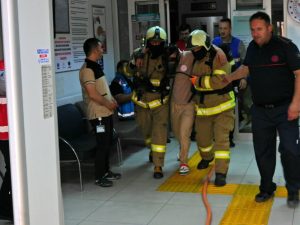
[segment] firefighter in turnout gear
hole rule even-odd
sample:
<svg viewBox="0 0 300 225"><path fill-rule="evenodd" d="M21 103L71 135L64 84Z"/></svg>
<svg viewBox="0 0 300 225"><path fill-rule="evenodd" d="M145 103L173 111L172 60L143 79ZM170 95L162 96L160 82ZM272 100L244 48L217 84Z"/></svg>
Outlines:
<svg viewBox="0 0 300 225"><path fill-rule="evenodd" d="M158 179L163 177L162 167L164 166L164 160L166 149L167 136L169 116L169 107L168 103L170 86L167 74L168 66L167 68L168 59L167 50L166 46L167 36L166 32L160 26L155 26L148 29L146 35L146 44L144 48L139 48L134 51L130 67L134 70L134 79L133 77L134 89L132 99L136 106L136 119L145 139L146 145L150 147L150 152L149 159L154 161L154 178Z"/></svg>
<svg viewBox="0 0 300 225"><path fill-rule="evenodd" d="M196 138L198 149L202 158L197 167L199 169L204 169L208 167L210 162L215 158L215 170L216 174L214 182L216 186L224 186L226 183L226 177L229 165L230 158L229 145L229 131L233 129L234 123L234 117L235 97L231 85L227 85L221 81L225 75L230 73L231 66L228 62L222 63L217 56L217 51L221 51L220 49L216 50L215 46L211 45L209 36L203 30L195 30L189 35L188 47L192 52L195 58L192 74L195 75L191 80L192 80L196 92L194 97L196 104L195 108L196 112L195 126L196 132Z"/></svg>

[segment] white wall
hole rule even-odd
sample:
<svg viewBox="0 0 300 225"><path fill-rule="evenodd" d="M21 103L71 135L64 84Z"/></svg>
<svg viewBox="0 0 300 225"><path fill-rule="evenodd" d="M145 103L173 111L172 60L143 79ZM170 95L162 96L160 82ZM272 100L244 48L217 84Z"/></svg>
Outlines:
<svg viewBox="0 0 300 225"><path fill-rule="evenodd" d="M107 46L107 54L104 54L103 58L104 62L104 71L106 75L109 82L113 79L115 72L115 64L116 66L114 48L115 50L114 41L114 26L113 21L117 18L113 18L112 7L112 0L89 0L89 8L90 16L92 11L91 6L94 5L105 6L106 20ZM82 96L81 89L78 76L79 70L75 70L77 71L64 72L56 74L56 87L57 105L60 105L68 103L72 103L81 100ZM93 28L92 15L89 18L89 31L90 37L93 37Z"/></svg>

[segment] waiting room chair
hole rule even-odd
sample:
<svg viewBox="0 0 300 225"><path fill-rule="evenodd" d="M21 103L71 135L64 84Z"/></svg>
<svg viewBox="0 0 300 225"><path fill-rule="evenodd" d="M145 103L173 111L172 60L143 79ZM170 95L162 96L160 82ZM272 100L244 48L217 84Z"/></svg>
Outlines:
<svg viewBox="0 0 300 225"><path fill-rule="evenodd" d="M118 135L120 140L120 144L122 144L122 146L133 145L140 145L144 147L145 146L145 142L142 134L139 128L138 127L137 121L135 119L131 120L126 120L120 121L118 118L117 113L115 113L114 116L114 127Z"/></svg>
<svg viewBox="0 0 300 225"><path fill-rule="evenodd" d="M121 166L123 163L123 151L121 143L121 141L120 137L115 128L113 130L113 143L116 144L117 150L117 157L119 166Z"/></svg>
<svg viewBox="0 0 300 225"><path fill-rule="evenodd" d="M115 129L113 131L113 144L116 145L117 153L117 155L118 165L121 166L123 162L122 149L121 141L119 132ZM75 105L79 110L83 116L84 118L86 115L86 107L84 102L83 101L79 101L75 103ZM88 120L86 120L86 125L88 131L93 132L92 127ZM115 124L114 125L115 127Z"/></svg>
<svg viewBox="0 0 300 225"><path fill-rule="evenodd" d="M91 159L94 155L97 144L93 133L90 132L87 128L85 120L80 112L77 107L73 104L68 104L57 107L58 121L59 142L60 158L60 163L72 163L76 162L78 165L80 183L81 191L83 190L83 186L81 166L81 160Z"/></svg>

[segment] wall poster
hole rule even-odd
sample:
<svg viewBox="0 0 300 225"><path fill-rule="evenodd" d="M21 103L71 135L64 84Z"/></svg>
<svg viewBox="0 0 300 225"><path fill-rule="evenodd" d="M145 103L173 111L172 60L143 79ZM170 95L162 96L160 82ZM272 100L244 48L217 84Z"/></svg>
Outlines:
<svg viewBox="0 0 300 225"><path fill-rule="evenodd" d="M56 72L59 72L68 71L72 69L74 65L73 64L74 61L72 49L71 36L70 34L56 34L56 37L54 41L55 60L56 64Z"/></svg>
<svg viewBox="0 0 300 225"><path fill-rule="evenodd" d="M106 22L105 7L101 6L92 6L92 15L93 27L94 37L99 39L103 45L104 53L107 53L107 49L106 32Z"/></svg>
<svg viewBox="0 0 300 225"><path fill-rule="evenodd" d="M55 37L54 41L55 61L55 72L65 72L80 69L83 63L84 63L85 55L82 47L84 42L89 36L88 28L91 26L89 22L88 5L88 0L70 0L53 0L55 8L55 21ZM59 8L62 6L63 10Z"/></svg>

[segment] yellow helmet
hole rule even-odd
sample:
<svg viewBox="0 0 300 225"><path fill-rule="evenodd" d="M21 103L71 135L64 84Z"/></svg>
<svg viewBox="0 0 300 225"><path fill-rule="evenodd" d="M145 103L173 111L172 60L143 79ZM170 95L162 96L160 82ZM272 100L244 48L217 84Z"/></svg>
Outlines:
<svg viewBox="0 0 300 225"><path fill-rule="evenodd" d="M193 49L197 47L201 47L203 46L207 51L209 50L211 46L211 42L210 38L208 34L202 30L197 29L190 33L189 38L187 44L187 48L192 50Z"/></svg>
<svg viewBox="0 0 300 225"><path fill-rule="evenodd" d="M147 31L146 36L146 40L149 41L153 41L151 40L158 41L166 41L167 39L167 35L164 29L158 26L156 26L149 28Z"/></svg>

